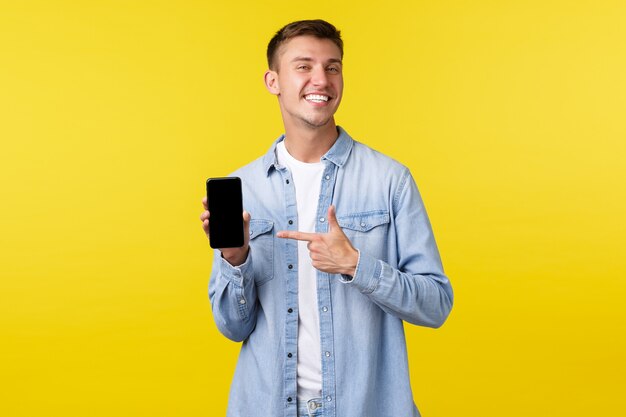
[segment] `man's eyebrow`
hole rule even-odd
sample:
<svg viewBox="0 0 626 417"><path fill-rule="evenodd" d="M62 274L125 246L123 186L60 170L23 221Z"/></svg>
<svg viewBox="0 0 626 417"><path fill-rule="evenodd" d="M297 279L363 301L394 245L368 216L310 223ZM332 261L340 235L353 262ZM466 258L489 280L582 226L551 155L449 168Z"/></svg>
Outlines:
<svg viewBox="0 0 626 417"><path fill-rule="evenodd" d="M303 56L299 56L292 59L291 62L297 62L299 61L310 62L314 61L314 59L310 57ZM342 64L342 59L332 58L328 60L327 63L337 63Z"/></svg>

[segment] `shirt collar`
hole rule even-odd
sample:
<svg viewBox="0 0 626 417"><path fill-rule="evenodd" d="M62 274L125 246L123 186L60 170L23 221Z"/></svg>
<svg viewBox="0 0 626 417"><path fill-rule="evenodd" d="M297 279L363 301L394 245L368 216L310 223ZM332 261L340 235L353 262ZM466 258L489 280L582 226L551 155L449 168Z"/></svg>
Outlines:
<svg viewBox="0 0 626 417"><path fill-rule="evenodd" d="M320 159L329 161L340 167L346 162L352 148L354 141L342 127L338 126L337 127L339 135L336 141L326 154ZM269 176L270 169L274 168L278 165L276 153L276 147L278 143L284 140L284 134L273 142L269 150L263 157L264 172Z"/></svg>

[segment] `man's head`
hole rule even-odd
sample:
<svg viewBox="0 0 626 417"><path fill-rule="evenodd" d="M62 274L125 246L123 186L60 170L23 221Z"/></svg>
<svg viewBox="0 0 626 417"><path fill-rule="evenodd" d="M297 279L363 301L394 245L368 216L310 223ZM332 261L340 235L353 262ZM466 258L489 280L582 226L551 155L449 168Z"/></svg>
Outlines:
<svg viewBox="0 0 626 417"><path fill-rule="evenodd" d="M279 71L277 56L280 54L282 45L293 38L300 36L312 36L319 39L327 39L333 42L339 49L342 59L343 57L343 42L340 35L340 31L333 25L323 20L318 19L316 20L303 20L290 23L279 30L270 41L268 45L267 52L268 67L272 70Z"/></svg>
<svg viewBox="0 0 626 417"><path fill-rule="evenodd" d="M343 88L343 76L342 69L343 47L339 31L332 25L321 20L306 20L292 23L279 30L269 43L268 50L268 60L269 68L265 75L265 85L269 92L277 96L286 130L298 129L331 131L335 129L334 115L342 98Z"/></svg>

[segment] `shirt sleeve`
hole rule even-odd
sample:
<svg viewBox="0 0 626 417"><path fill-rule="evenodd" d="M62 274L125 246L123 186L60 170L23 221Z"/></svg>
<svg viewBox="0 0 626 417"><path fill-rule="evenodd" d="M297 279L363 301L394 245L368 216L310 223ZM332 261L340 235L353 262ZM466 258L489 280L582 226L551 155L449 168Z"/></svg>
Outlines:
<svg viewBox="0 0 626 417"><path fill-rule="evenodd" d="M341 281L356 288L378 305L386 312L410 323L430 327L440 327L446 320L451 310L453 302L453 292L449 281L444 272L429 220L419 192L410 172L406 169L403 174L393 201L394 225L397 238L397 269L388 263L361 252L354 277L340 277Z"/></svg>
<svg viewBox="0 0 626 417"><path fill-rule="evenodd" d="M209 296L211 303L214 320L220 332L233 341L244 341L254 329L256 323L257 293L252 272L253 264L251 253L253 247L250 247L247 257L244 263L238 266L233 266L223 258L219 250L214 250L214 258L211 276L209 283Z"/></svg>

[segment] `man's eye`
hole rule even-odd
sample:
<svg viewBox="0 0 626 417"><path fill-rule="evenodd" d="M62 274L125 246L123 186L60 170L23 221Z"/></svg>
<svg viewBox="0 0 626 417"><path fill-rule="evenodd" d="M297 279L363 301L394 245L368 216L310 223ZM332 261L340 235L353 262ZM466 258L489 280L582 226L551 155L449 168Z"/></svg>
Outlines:
<svg viewBox="0 0 626 417"><path fill-rule="evenodd" d="M328 68L329 73L330 72L337 73L339 72L339 69L335 67L332 67Z"/></svg>
<svg viewBox="0 0 626 417"><path fill-rule="evenodd" d="M308 69L308 66L304 65L301 65L297 67L297 69L302 70L304 70Z"/></svg>

